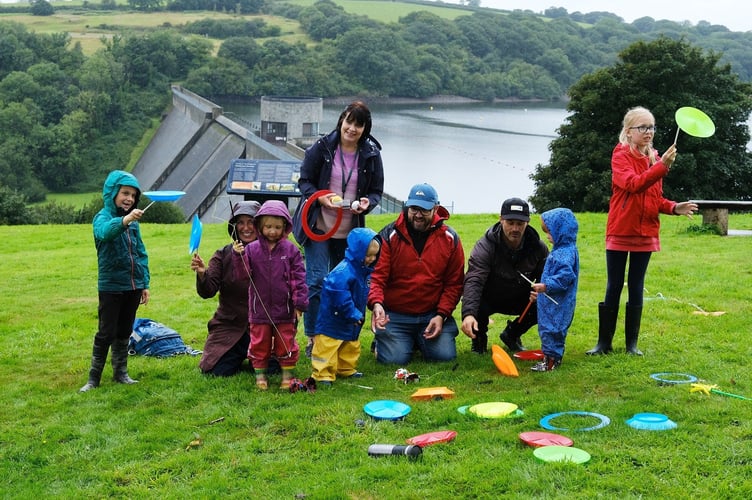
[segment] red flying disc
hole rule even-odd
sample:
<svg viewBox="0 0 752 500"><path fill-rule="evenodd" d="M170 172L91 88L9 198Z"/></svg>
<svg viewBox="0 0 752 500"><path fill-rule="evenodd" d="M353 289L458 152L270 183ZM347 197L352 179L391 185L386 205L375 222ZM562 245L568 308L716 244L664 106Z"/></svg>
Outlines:
<svg viewBox="0 0 752 500"><path fill-rule="evenodd" d="M526 444L533 447L554 446L552 445L569 447L573 445L573 440L561 435L553 433L534 431L520 433L519 436L520 440Z"/></svg>
<svg viewBox="0 0 752 500"><path fill-rule="evenodd" d="M450 442L457 436L457 432L452 430L446 430L444 431L437 431L415 436L406 440L407 443L423 447L435 444Z"/></svg>
<svg viewBox="0 0 752 500"><path fill-rule="evenodd" d="M520 351L513 354L514 357L521 360L529 361L533 361L542 360L544 357L542 350L528 350L524 351Z"/></svg>

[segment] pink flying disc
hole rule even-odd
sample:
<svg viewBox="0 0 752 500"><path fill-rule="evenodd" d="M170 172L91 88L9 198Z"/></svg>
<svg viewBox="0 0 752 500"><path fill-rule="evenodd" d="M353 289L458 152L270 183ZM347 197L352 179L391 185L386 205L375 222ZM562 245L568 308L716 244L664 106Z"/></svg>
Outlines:
<svg viewBox="0 0 752 500"><path fill-rule="evenodd" d="M520 433L519 436L520 440L526 444L533 447L551 446L555 445L558 446L565 446L569 447L573 445L573 440L561 435L553 433L534 431Z"/></svg>
<svg viewBox="0 0 752 500"><path fill-rule="evenodd" d="M455 439L457 432L452 430L446 430L442 431L436 431L412 437L406 440L407 443L417 445L423 447L435 444L450 442Z"/></svg>
<svg viewBox="0 0 752 500"><path fill-rule="evenodd" d="M513 354L514 357L521 360L529 361L533 361L542 360L544 357L542 350L528 350L524 351L520 351Z"/></svg>

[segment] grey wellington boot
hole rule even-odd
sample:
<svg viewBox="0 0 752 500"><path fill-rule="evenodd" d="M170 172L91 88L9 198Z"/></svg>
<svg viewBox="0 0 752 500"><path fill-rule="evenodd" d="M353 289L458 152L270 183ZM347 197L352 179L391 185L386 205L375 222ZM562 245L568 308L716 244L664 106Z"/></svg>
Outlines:
<svg viewBox="0 0 752 500"><path fill-rule="evenodd" d="M112 354L113 380L118 383L129 384L137 383L138 381L130 378L127 371L128 349L129 338L124 339L116 339L112 345Z"/></svg>
<svg viewBox="0 0 752 500"><path fill-rule="evenodd" d="M79 389L79 392L86 392L99 386L104 366L106 362L109 346L95 338L93 347L91 363L88 380L86 384Z"/></svg>
<svg viewBox="0 0 752 500"><path fill-rule="evenodd" d="M632 306L628 302L626 306L625 327L625 334L626 350L627 354L642 356L644 354L637 348L637 344L641 322L642 306Z"/></svg>

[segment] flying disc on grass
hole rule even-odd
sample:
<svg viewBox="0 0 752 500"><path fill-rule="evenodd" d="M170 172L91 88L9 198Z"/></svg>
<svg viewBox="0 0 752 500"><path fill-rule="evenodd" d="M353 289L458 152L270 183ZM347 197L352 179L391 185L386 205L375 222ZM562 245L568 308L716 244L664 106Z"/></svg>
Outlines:
<svg viewBox="0 0 752 500"><path fill-rule="evenodd" d="M513 361L505 351L499 346L494 344L492 347L492 360L497 369L504 375L512 377L518 377L519 373Z"/></svg>
<svg viewBox="0 0 752 500"><path fill-rule="evenodd" d="M407 443L424 447L431 445L442 443L446 443L454 440L458 432L451 430L445 430L443 431L436 431L412 437L406 440Z"/></svg>
<svg viewBox="0 0 752 500"><path fill-rule="evenodd" d="M555 446L545 446L534 449L533 455L540 460L546 462L569 462L577 464L583 464L588 462L591 457L589 453L578 448L563 446Z"/></svg>
<svg viewBox="0 0 752 500"><path fill-rule="evenodd" d="M529 361L533 361L542 360L544 357L542 350L527 350L523 351L520 351L513 354L513 357L522 360Z"/></svg>
<svg viewBox="0 0 752 500"><path fill-rule="evenodd" d="M449 399L453 398L455 393L451 390L446 387L433 387L429 388L422 388L418 390L411 395L411 399L416 400L438 400Z"/></svg>
<svg viewBox="0 0 752 500"><path fill-rule="evenodd" d="M194 214L191 231L189 243L189 254L193 254L198 251L201 239L202 233L202 224L197 214Z"/></svg>
<svg viewBox="0 0 752 500"><path fill-rule="evenodd" d="M674 429L678 425L665 415L656 413L637 413L631 418L626 421L626 422L630 427L641 430L652 430L657 431Z"/></svg>
<svg viewBox="0 0 752 500"><path fill-rule="evenodd" d="M519 433L519 437L522 442L529 446L535 447L554 446L562 446L571 447L573 444L573 440L565 436L547 432L532 431L528 432Z"/></svg>
<svg viewBox="0 0 752 500"><path fill-rule="evenodd" d="M364 407L365 413L376 420L390 420L394 421L403 419L411 410L410 406L397 401L387 400L378 400L367 403Z"/></svg>
<svg viewBox="0 0 752 500"><path fill-rule="evenodd" d="M484 418L505 418L514 415L518 408L516 404L505 402L489 402L487 403L482 403L471 406L468 411L477 416Z"/></svg>

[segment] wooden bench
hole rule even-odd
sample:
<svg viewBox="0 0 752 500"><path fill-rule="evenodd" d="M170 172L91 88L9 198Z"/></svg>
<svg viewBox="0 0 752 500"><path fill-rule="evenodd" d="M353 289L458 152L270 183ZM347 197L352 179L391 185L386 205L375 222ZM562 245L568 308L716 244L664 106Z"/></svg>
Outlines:
<svg viewBox="0 0 752 500"><path fill-rule="evenodd" d="M746 211L752 211L752 201L718 200L690 200L697 204L699 209L702 214L702 224L714 225L718 227L722 235L728 235L728 216L729 210Z"/></svg>

